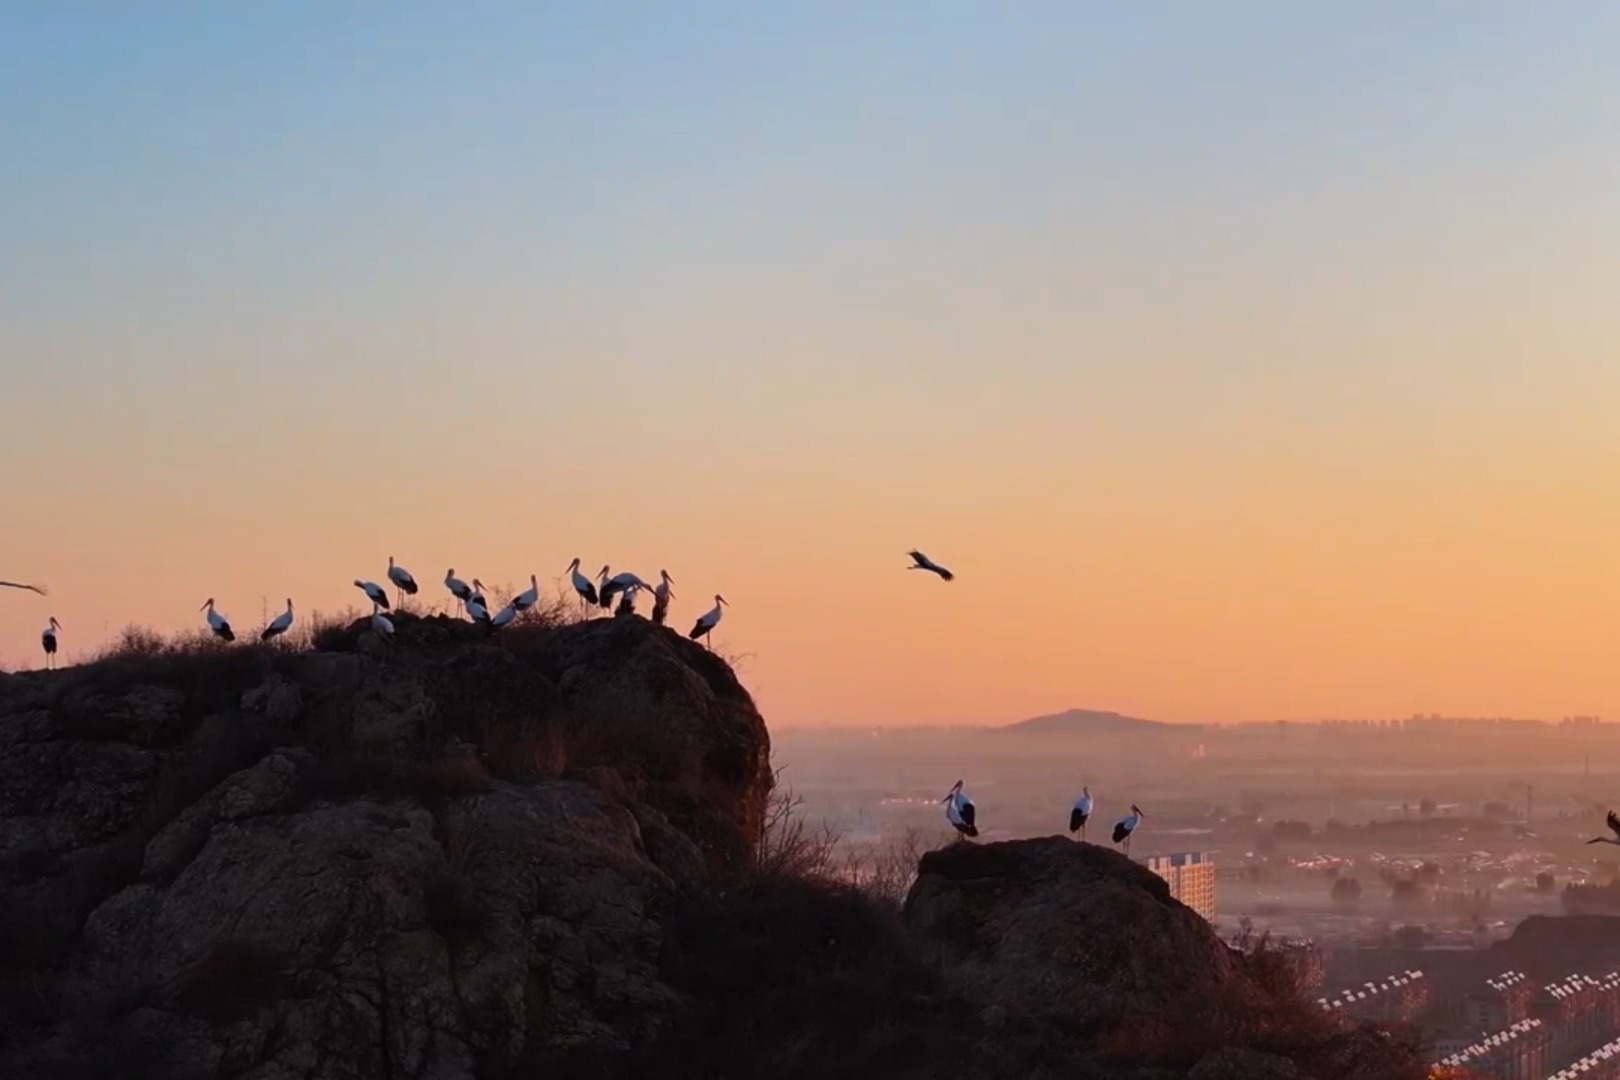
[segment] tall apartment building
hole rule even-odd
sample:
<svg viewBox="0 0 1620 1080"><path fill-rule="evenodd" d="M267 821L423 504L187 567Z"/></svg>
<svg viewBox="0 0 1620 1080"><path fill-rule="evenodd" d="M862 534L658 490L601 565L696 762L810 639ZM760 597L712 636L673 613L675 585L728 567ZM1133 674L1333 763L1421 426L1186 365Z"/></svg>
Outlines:
<svg viewBox="0 0 1620 1080"><path fill-rule="evenodd" d="M1172 896L1193 909L1212 922L1216 913L1215 886L1215 866L1213 860L1201 852L1182 852L1148 857L1145 863L1147 868L1157 874L1167 882Z"/></svg>

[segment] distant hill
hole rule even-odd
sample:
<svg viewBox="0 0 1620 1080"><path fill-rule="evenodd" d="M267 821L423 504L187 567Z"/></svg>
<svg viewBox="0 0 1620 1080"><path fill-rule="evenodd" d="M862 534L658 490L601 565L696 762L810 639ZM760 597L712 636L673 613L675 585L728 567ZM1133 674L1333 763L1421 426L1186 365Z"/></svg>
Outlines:
<svg viewBox="0 0 1620 1080"><path fill-rule="evenodd" d="M1116 712L1079 709L1071 709L1064 712L1032 718L1001 727L1002 731L1023 734L1093 734L1101 732L1141 731L1161 729L1169 726L1159 722L1124 715Z"/></svg>

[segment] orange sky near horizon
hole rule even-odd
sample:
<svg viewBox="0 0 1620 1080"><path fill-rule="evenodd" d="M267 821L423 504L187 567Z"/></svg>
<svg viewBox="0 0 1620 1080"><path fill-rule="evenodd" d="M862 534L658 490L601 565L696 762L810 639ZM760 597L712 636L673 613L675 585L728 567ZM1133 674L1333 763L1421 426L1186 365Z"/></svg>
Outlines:
<svg viewBox="0 0 1620 1080"><path fill-rule="evenodd" d="M8 418L0 437L9 501L0 577L47 584L50 598L0 591L0 662L37 665L39 628L54 613L68 659L92 651L126 623L197 629L209 595L244 633L291 594L303 614L360 604L354 577L381 580L391 553L437 598L446 566L496 585L559 581L569 560L675 576L679 630L723 592L732 604L717 635L774 726L988 723L1083 706L1172 721L1620 713L1611 626L1620 604L1620 351L1620 148L1614 141L1620 18L1597 7L1562 28L1482 14L1463 31L1427 15L1395 29L1348 14L1094 16L1054 7L1045 17L940 17L920 39L898 14L847 40L838 29L695 23L680 40L621 34L604 13L511 13L532 35L417 10L382 44L318 14L266 29L244 11L130 26L136 47L70 25L0 27L0 90L31 94L0 217L0 334ZM959 574L950 584L903 569L914 544Z"/></svg>

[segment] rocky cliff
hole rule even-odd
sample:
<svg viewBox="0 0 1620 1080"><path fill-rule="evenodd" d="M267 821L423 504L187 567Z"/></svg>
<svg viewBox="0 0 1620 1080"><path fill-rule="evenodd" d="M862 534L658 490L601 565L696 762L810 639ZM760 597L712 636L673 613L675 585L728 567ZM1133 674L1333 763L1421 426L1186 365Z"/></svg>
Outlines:
<svg viewBox="0 0 1620 1080"><path fill-rule="evenodd" d="M1263 959L1229 950L1153 876L1111 851L1058 839L949 847L926 856L903 913L821 874L762 874L751 860L771 793L768 732L726 663L675 634L636 618L514 630L496 640L461 622L401 618L396 642L380 642L361 625L321 636L318 652L212 647L115 658L63 672L0 677L0 1076L176 1078L745 1077L1233 1077L1406 1078L1411 1056L1383 1034L1339 1032L1303 1007Z"/></svg>

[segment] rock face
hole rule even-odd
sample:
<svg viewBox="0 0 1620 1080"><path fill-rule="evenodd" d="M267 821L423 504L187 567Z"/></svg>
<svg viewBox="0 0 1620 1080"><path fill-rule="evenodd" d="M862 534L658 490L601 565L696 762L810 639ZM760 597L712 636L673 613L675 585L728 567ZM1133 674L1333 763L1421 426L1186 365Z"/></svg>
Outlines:
<svg viewBox="0 0 1620 1080"><path fill-rule="evenodd" d="M665 924L678 900L730 871L759 833L770 788L768 734L749 697L721 661L671 632L636 618L532 630L493 643L463 622L399 619L398 641L371 658L359 626L315 654L244 648L115 660L62 672L0 677L0 1075L14 1078L74 1075L289 1078L518 1076L570 1055L619 1051L657 1039L678 1002L659 974Z"/></svg>
<svg viewBox="0 0 1620 1080"><path fill-rule="evenodd" d="M959 843L924 856L903 912L909 930L936 949L942 964L967 997L1017 1016L1055 1021L1078 1032L1095 1035L1124 1018L1205 1012L1251 991L1237 954L1217 937L1202 917L1171 897L1164 880L1113 850L1057 837L979 845Z"/></svg>

